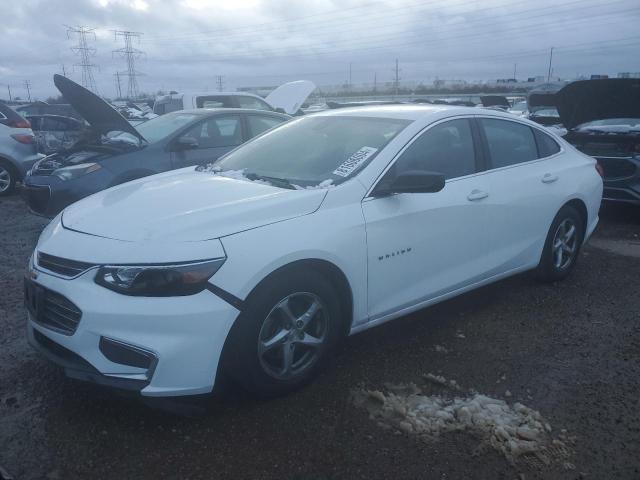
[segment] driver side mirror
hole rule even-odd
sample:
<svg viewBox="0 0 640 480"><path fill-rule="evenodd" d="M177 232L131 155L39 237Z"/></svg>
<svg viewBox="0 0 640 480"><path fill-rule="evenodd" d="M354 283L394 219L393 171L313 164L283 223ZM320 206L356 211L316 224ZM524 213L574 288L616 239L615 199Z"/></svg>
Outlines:
<svg viewBox="0 0 640 480"><path fill-rule="evenodd" d="M441 191L445 185L445 176L441 173L418 170L412 170L403 172L388 182L380 182L372 194L375 196L383 196L395 193L435 193Z"/></svg>
<svg viewBox="0 0 640 480"><path fill-rule="evenodd" d="M199 145L198 141L194 138L186 135L179 137L176 141L174 145L174 149L178 151L198 149Z"/></svg>

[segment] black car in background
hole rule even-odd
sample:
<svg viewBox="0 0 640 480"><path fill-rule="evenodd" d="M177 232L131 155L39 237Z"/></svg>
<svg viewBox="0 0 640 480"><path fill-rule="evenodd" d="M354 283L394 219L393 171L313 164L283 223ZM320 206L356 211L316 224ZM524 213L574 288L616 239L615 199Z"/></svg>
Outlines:
<svg viewBox="0 0 640 480"><path fill-rule="evenodd" d="M572 82L558 92L555 99L561 120L568 131L564 138L585 154L595 157L602 168L604 176L604 200L632 203L640 206L640 79L600 79Z"/></svg>
<svg viewBox="0 0 640 480"><path fill-rule="evenodd" d="M552 85L548 85L543 89L532 90L527 97L528 118L537 123L544 126L552 126L559 125L561 121L556 104L556 94L560 87Z"/></svg>
<svg viewBox="0 0 640 480"><path fill-rule="evenodd" d="M147 121L135 127L111 106L93 93L63 76L55 75L53 81L62 94L87 122L90 126L80 140L71 148L45 157L36 163L25 178L23 193L32 212L46 216L54 216L70 204L92 194L113 186L142 177L174 169L213 162L221 156L253 137L290 119L288 115L265 111L242 109L201 109L177 111Z"/></svg>

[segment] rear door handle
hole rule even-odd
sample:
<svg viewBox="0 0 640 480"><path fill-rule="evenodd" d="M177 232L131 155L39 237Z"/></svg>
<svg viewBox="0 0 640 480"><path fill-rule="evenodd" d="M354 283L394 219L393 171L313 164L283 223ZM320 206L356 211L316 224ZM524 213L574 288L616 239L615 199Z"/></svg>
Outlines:
<svg viewBox="0 0 640 480"><path fill-rule="evenodd" d="M559 176L548 173L546 174L545 174L541 180L544 183L552 183L558 180L558 177Z"/></svg>
<svg viewBox="0 0 640 480"><path fill-rule="evenodd" d="M489 193L476 189L475 189L471 191L471 193L466 198L470 201L477 201L485 198L489 196Z"/></svg>

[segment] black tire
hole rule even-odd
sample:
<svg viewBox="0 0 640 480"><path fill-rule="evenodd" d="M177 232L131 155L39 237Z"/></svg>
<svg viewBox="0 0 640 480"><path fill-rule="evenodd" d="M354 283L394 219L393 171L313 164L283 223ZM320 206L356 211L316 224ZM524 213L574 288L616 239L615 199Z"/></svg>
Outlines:
<svg viewBox="0 0 640 480"><path fill-rule="evenodd" d="M564 205L557 214L552 223L547 235L540 262L534 273L537 279L544 282L553 282L561 280L567 277L573 269L577 262L584 237L585 227L583 218L575 208L569 205ZM571 226L575 228L574 237L567 240L566 249L562 246L558 247L560 239L566 239ZM569 253L569 249L573 246L573 251ZM561 252L559 261L559 250L563 251Z"/></svg>
<svg viewBox="0 0 640 480"><path fill-rule="evenodd" d="M18 175L16 170L11 163L3 159L0 159L0 180L5 180L0 183L0 197L12 195L15 190L15 187L17 180ZM8 184L4 183L6 182L8 176Z"/></svg>
<svg viewBox="0 0 640 480"><path fill-rule="evenodd" d="M281 272L266 280L254 290L245 303L245 307L235 323L225 344L222 367L226 375L247 390L256 395L267 398L282 395L300 388L314 378L325 362L329 353L335 346L342 335L341 320L341 308L338 294L326 277L314 270L292 270ZM284 365L284 349L288 346L283 343L260 355L259 344L263 345L272 339L270 335L260 343L265 331L272 327L295 343L291 355L298 355L300 363L308 355L309 365L287 378L277 378L277 365ZM307 339L305 332L295 328L289 329L281 328L284 321L277 317L287 318L277 306L287 298L294 318L306 308L304 302L319 300L321 307L314 315L306 328L315 328L314 336L323 338L321 345L312 348L301 342ZM297 334L303 336L293 338ZM312 351L313 355L305 352Z"/></svg>

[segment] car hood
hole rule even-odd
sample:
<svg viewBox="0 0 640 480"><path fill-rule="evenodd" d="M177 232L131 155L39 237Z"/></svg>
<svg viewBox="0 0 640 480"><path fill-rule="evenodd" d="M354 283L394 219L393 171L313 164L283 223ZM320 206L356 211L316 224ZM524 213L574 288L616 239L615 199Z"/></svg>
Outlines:
<svg viewBox="0 0 640 480"><path fill-rule="evenodd" d="M505 107L509 108L511 106L508 101L506 97L497 95L488 95L480 97L481 102L484 107L499 106Z"/></svg>
<svg viewBox="0 0 640 480"><path fill-rule="evenodd" d="M111 131L120 131L129 133L143 141L146 141L139 132L119 113L109 104L92 92L69 79L61 75L54 74L54 83L65 99L89 124L96 133L102 134L106 134Z"/></svg>
<svg viewBox="0 0 640 480"><path fill-rule="evenodd" d="M557 93L557 106L561 120L565 127L570 129L590 121L614 118L640 118L640 79L600 79L592 80L577 81L567 85Z"/></svg>
<svg viewBox="0 0 640 480"><path fill-rule="evenodd" d="M65 228L87 234L118 240L134 242L170 241L177 242L202 241L221 237L311 213L318 209L326 194L326 190L288 190L250 181L225 177L195 170L191 167L138 180L117 186L83 199L64 210L62 221Z"/></svg>
<svg viewBox="0 0 640 480"><path fill-rule="evenodd" d="M313 82L306 80L301 80L283 84L271 92L265 99L271 106L277 109L281 109L286 113L290 115L296 114L300 109L302 105L313 91L317 88Z"/></svg>

